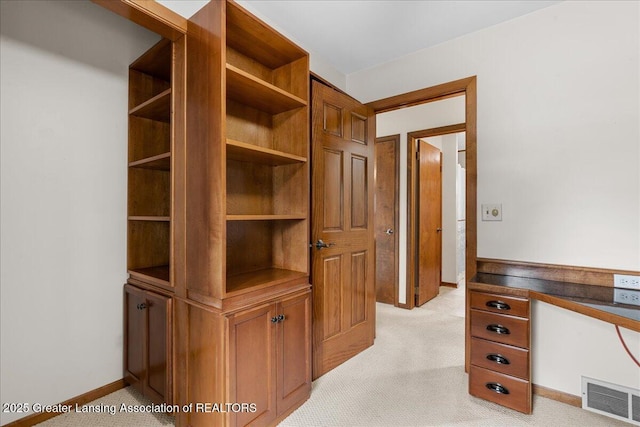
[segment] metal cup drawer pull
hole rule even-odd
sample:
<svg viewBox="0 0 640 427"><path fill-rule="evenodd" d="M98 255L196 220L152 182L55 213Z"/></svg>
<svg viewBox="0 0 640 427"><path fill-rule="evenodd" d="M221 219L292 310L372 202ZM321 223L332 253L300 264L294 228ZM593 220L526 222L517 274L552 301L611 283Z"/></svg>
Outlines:
<svg viewBox="0 0 640 427"><path fill-rule="evenodd" d="M486 330L502 335L508 335L510 334L510 330L508 328L501 325L495 324L491 324L486 327Z"/></svg>
<svg viewBox="0 0 640 427"><path fill-rule="evenodd" d="M502 385L498 383L490 382L491 383L486 383L486 388L495 392L499 394L503 394L507 395L509 394L509 390L505 387Z"/></svg>
<svg viewBox="0 0 640 427"><path fill-rule="evenodd" d="M510 310L511 308L509 304L505 303L506 302L491 300L493 301L490 301L486 302L486 306L492 308L494 308L500 310Z"/></svg>
<svg viewBox="0 0 640 427"><path fill-rule="evenodd" d="M488 360L502 365L509 365L510 361L505 357L499 354L491 353L486 356L487 361Z"/></svg>

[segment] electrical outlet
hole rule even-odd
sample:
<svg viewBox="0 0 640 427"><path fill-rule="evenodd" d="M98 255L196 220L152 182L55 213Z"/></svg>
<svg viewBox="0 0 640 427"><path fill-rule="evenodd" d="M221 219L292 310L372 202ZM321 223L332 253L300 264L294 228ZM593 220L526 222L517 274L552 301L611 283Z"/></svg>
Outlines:
<svg viewBox="0 0 640 427"><path fill-rule="evenodd" d="M614 287L619 288L637 289L640 290L640 276L614 274Z"/></svg>
<svg viewBox="0 0 640 427"><path fill-rule="evenodd" d="M629 289L615 288L614 291L614 303L628 304L640 306L640 291L633 290Z"/></svg>

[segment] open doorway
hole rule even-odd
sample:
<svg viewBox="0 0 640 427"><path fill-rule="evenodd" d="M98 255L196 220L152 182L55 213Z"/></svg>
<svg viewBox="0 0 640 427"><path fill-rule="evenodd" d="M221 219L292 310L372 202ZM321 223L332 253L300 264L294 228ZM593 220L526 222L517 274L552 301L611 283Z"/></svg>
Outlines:
<svg viewBox="0 0 640 427"><path fill-rule="evenodd" d="M417 253L419 245L419 235L425 235L418 230L418 216L414 210L419 200L414 174L418 172L417 161L417 140L426 139L438 146L438 161L440 153L444 150L443 159L447 166L444 172L445 189L441 193L444 198L443 210L437 208L436 222L431 239L437 242L437 255L433 248L428 251L432 256L432 266L422 271L430 270L435 290L431 296L418 302L417 306L435 296L441 284L455 286L465 279L457 271L464 271L466 262L460 267L457 262L458 247L466 248L465 236L461 236L462 245L456 246L456 240L458 236L457 209L465 210L466 188L466 171L461 173L461 183L456 179L457 159L462 156L461 164L466 162L466 151L459 151L456 139L463 139L466 134L467 100L464 91L456 95L424 102L419 104L380 113L376 116L377 136L379 140L384 140L384 136L396 134L400 136L400 175L398 215L400 219L396 235L399 239L399 267L396 306L410 309L416 306L415 295L415 286L419 281L419 257ZM458 194L460 194L461 206L456 207ZM441 251L440 239L444 245L444 252ZM376 175L377 181L386 177ZM439 193L436 199L442 199ZM428 206L434 205L429 201ZM376 214L376 220L380 217Z"/></svg>
<svg viewBox="0 0 640 427"><path fill-rule="evenodd" d="M412 196L408 198L408 262L411 283L414 283L414 295L415 306L419 306L438 295L440 286L457 287L464 284L465 232L465 158L465 123L410 132L408 136L408 194ZM429 162L429 156L425 153L430 150L441 157Z"/></svg>

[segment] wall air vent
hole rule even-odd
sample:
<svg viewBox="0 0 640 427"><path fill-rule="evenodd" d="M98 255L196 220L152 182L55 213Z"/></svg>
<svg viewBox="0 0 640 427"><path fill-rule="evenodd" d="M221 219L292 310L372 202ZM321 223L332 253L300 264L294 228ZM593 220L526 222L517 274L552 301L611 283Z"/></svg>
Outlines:
<svg viewBox="0 0 640 427"><path fill-rule="evenodd" d="M582 376L582 408L594 412L631 423L640 426L640 390L630 388Z"/></svg>

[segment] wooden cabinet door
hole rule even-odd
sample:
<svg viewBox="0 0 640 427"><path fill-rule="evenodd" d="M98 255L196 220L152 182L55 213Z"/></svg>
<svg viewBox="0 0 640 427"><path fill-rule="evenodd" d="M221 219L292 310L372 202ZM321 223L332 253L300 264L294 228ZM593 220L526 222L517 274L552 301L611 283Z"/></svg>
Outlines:
<svg viewBox="0 0 640 427"><path fill-rule="evenodd" d="M145 302L145 295L144 291L136 287L129 285L124 285L124 373L125 381L144 394L144 379L146 375L144 351L146 314L141 307Z"/></svg>
<svg viewBox="0 0 640 427"><path fill-rule="evenodd" d="M171 298L166 296L147 291L145 292L146 304L146 349L145 356L146 374L144 385L146 395L158 403L172 403L172 396L170 379L171 343Z"/></svg>
<svg viewBox="0 0 640 427"><path fill-rule="evenodd" d="M267 425L276 418L276 380L275 345L277 316L275 304L268 304L244 311L230 317L230 398L229 402L238 403L256 404L257 412L240 412L231 414L231 425L239 427L247 425L258 426Z"/></svg>
<svg viewBox="0 0 640 427"><path fill-rule="evenodd" d="M277 356L277 410L278 416L284 413L294 405L307 397L311 390L311 297L310 292L284 300L277 305L277 314L283 316L277 324L276 352Z"/></svg>
<svg viewBox="0 0 640 427"><path fill-rule="evenodd" d="M125 325L124 368L125 381L133 386L146 396L158 403L171 403L172 395L171 389L170 374L171 348L170 344L171 324L171 298L163 295L141 289L127 284L124 288L125 310L124 327Z"/></svg>

